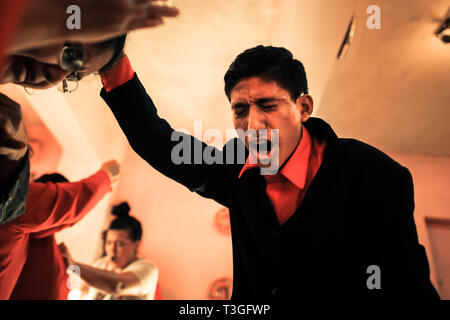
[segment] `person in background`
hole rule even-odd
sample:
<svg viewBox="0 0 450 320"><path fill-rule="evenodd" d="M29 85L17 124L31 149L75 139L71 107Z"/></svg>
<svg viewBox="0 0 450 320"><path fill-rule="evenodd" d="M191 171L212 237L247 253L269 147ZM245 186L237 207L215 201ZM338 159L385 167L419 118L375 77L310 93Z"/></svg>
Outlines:
<svg viewBox="0 0 450 320"><path fill-rule="evenodd" d="M61 83L64 91L78 87L78 81L90 74L102 70L108 70L120 56L124 46L126 34L100 43L84 45L80 44L63 44L50 47L44 47L18 53L9 57L8 63L0 76L0 83L12 83L20 85L26 88L43 89L49 88ZM24 209L29 176L29 162L27 154L27 140L20 106L6 96L0 93L0 171L5 173L0 177L0 183L4 187L1 194L4 199L0 208L0 224L10 221L17 217ZM10 176L15 169L17 174ZM77 70L71 69L79 66Z"/></svg>
<svg viewBox="0 0 450 320"><path fill-rule="evenodd" d="M106 61L112 54L111 63L114 59L113 50L106 50L102 47L92 45L92 43L110 45L118 41L110 41L133 30L161 25L164 17L176 17L179 11L167 2L146 0L104 0L100 1L82 0L1 0L0 8L0 83L11 82L42 89L55 85L61 79L69 78L77 81L88 73L107 65ZM0 92L0 225L16 218L25 212L25 200L28 194L29 172L29 164L26 135L24 130L20 106ZM71 70L66 70L56 63L61 56L60 52L66 47L75 49L71 50L65 49L65 56L79 57L82 51L87 58L86 63L78 73L74 73L73 66L65 65ZM78 5L82 14L82 24L80 29L69 30L66 23L70 15L67 9L72 5ZM85 43L85 48L80 49L80 43ZM77 63L82 60L72 59Z"/></svg>
<svg viewBox="0 0 450 320"><path fill-rule="evenodd" d="M112 188L112 184L119 178L120 168L119 163L113 159L104 163L99 171L87 178L77 182L54 182L54 176L49 179L44 177L38 182L31 182L27 202L26 212L14 220L0 226L0 299L10 299L13 292L14 299L67 299L65 276L65 267L54 238L55 233L78 222L97 205Z"/></svg>
<svg viewBox="0 0 450 320"><path fill-rule="evenodd" d="M128 202L123 202L113 208L112 213L116 217L111 223L108 229L103 233L104 245L104 255L91 266L75 261L71 256L67 247L62 242L59 246L62 254L65 259L68 266L73 265L80 267L80 278L89 286L84 288L85 294L84 298L90 300L150 300L154 299L158 278L158 268L152 263L146 259L138 256L138 251L141 243L142 235L142 230L141 223L135 218L129 215L130 208Z"/></svg>

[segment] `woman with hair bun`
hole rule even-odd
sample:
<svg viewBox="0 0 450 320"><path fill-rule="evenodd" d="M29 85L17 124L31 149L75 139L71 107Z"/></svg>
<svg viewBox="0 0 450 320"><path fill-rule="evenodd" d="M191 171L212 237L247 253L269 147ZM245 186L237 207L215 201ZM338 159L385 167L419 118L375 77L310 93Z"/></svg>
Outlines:
<svg viewBox="0 0 450 320"><path fill-rule="evenodd" d="M130 207L127 202L123 202L118 205L114 206L111 213L116 217L110 224L109 228L103 233L104 247L104 255L96 261L90 266L74 261L64 244L60 244L60 249L68 265L77 265L80 269L80 278L85 281L89 288L85 298L89 300L152 300L154 299L158 278L158 271L157 267L146 259L138 256L138 251L141 243L142 235L142 227L140 222L135 218L129 215Z"/></svg>

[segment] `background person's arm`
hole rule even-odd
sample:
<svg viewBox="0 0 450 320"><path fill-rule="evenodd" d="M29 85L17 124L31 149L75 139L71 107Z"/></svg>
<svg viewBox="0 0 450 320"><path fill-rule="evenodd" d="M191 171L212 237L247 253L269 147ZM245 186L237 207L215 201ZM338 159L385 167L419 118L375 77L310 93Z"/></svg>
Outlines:
<svg viewBox="0 0 450 320"><path fill-rule="evenodd" d="M74 261L68 249L64 243L60 243L58 246L65 262L66 266L74 265L79 267L80 271L79 277L90 286L107 294L136 296L141 294L142 289L141 286L141 282L137 275L133 271L123 272L110 271L98 268L82 263Z"/></svg>
<svg viewBox="0 0 450 320"><path fill-rule="evenodd" d="M124 34L133 30L157 26L163 23L163 17L174 17L178 15L178 10L171 6L165 5L160 1L156 3L150 0L104 0L100 1L84 0L30 0L21 23L18 27L7 50L9 54L34 48L69 42L100 42ZM74 12L67 13L67 8L73 5L80 7L80 29L70 30L67 26L67 20ZM6 0L12 2L18 0Z"/></svg>
<svg viewBox="0 0 450 320"><path fill-rule="evenodd" d="M140 281L134 272L127 272L121 273L99 269L85 264L73 261L73 265L80 267L80 277L89 285L99 290L109 294L120 295L137 295L140 291Z"/></svg>
<svg viewBox="0 0 450 320"><path fill-rule="evenodd" d="M105 163L99 171L87 178L77 182L57 183L31 183L30 192L27 202L27 207L24 215L4 226L13 231L34 233L36 237L42 237L46 235L50 235L60 230L76 223L84 217L111 189L111 181L116 180L111 176L119 174L118 163L114 160L115 166L109 162Z"/></svg>

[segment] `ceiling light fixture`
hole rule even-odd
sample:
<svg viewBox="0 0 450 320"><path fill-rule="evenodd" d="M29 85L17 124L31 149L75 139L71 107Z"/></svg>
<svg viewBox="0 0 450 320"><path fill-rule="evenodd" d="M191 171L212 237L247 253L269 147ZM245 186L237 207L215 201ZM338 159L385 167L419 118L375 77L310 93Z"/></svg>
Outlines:
<svg viewBox="0 0 450 320"><path fill-rule="evenodd" d="M338 59L343 59L346 55L352 40L354 36L355 30L355 21L354 17L352 17L347 29L344 39L339 49L337 56Z"/></svg>

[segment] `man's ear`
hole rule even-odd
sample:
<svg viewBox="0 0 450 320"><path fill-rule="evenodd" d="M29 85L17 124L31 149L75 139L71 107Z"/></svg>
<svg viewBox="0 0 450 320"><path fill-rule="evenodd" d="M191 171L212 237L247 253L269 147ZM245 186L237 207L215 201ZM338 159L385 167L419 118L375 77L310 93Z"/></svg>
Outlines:
<svg viewBox="0 0 450 320"><path fill-rule="evenodd" d="M136 246L136 250L139 251L141 246L141 240L139 240L135 242Z"/></svg>
<svg viewBox="0 0 450 320"><path fill-rule="evenodd" d="M312 97L308 94L304 94L306 95L299 96L296 101L296 104L301 114L301 122L303 123L307 121L311 115L313 111L313 109L314 103Z"/></svg>

